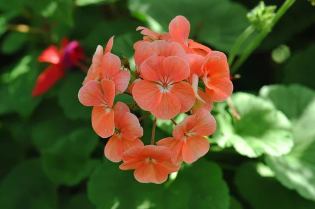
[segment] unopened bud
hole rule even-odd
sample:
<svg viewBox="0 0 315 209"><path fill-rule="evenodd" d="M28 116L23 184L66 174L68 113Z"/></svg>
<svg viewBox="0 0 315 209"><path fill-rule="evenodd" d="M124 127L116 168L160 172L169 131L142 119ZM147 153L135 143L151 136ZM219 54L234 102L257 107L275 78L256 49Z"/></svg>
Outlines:
<svg viewBox="0 0 315 209"><path fill-rule="evenodd" d="M254 27L259 31L266 30L264 29L269 29L270 24L275 16L275 14L276 6L265 6L265 2L261 1L258 6L257 6L253 9L247 15L247 17Z"/></svg>

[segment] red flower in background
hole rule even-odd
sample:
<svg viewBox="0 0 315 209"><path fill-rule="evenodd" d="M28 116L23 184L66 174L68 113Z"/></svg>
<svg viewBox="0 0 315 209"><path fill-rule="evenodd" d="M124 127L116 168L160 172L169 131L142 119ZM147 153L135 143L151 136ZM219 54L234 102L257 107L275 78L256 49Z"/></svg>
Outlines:
<svg viewBox="0 0 315 209"><path fill-rule="evenodd" d="M69 41L68 38L63 38L60 50L55 45L51 45L43 51L43 52L38 58L38 62L46 62L52 64L46 68L39 76L37 80L34 88L32 92L32 96L35 97L40 95L46 92L53 87L54 84L63 77L65 76L65 69L70 69L76 66L78 67L82 67L82 63L79 62L85 58L83 47L76 41Z"/></svg>

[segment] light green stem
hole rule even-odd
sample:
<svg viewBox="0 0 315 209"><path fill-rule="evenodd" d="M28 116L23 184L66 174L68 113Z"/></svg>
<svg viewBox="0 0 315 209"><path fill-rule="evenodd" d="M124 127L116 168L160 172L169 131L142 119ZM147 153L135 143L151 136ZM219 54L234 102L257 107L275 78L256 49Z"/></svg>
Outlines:
<svg viewBox="0 0 315 209"><path fill-rule="evenodd" d="M232 64L237 53L243 42L254 32L255 28L251 25L245 29L243 33L239 36L234 45L232 49L229 54L228 61L229 66L231 66L231 64Z"/></svg>
<svg viewBox="0 0 315 209"><path fill-rule="evenodd" d="M271 23L270 22L270 27L267 28L263 30L255 40L247 47L245 51L232 67L231 74L235 74L239 68L247 59L252 53L260 44L265 37L271 32L271 30L278 21L286 12L292 5L295 1L296 0L286 0L277 12Z"/></svg>

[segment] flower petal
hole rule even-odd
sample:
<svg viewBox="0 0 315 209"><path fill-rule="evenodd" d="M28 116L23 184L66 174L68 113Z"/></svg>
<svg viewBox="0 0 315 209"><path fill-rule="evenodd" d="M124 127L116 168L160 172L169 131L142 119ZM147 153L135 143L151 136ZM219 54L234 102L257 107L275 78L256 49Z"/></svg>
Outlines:
<svg viewBox="0 0 315 209"><path fill-rule="evenodd" d="M156 82L162 82L164 78L163 67L163 62L165 58L164 57L160 57L156 55L147 59L142 63L141 68L141 75L143 79Z"/></svg>
<svg viewBox="0 0 315 209"><path fill-rule="evenodd" d="M198 99L196 99L195 103L192 109L192 110L194 114L195 110L203 108L209 111L210 112L213 108L213 102L209 96L204 92L200 90L198 90L198 94L201 98L204 101L202 101Z"/></svg>
<svg viewBox="0 0 315 209"><path fill-rule="evenodd" d="M173 163L173 164L177 165L181 163L183 161L182 156L182 150L183 140L179 139L176 139L172 137L168 137L163 139L155 143L159 146L164 146L168 147L171 151L172 152L171 159Z"/></svg>
<svg viewBox="0 0 315 209"><path fill-rule="evenodd" d="M101 106L95 106L92 111L92 126L94 130L100 137L105 138L109 137L109 136L113 135L115 127L114 124L114 111L110 108L105 108Z"/></svg>
<svg viewBox="0 0 315 209"><path fill-rule="evenodd" d="M190 29L190 24L188 20L185 17L181 16L177 16L170 22L169 27L169 32L173 38L186 45L188 45L188 40Z"/></svg>
<svg viewBox="0 0 315 209"><path fill-rule="evenodd" d="M143 129L140 124L138 119L134 114L130 113L125 113L122 119L123 120L118 121L118 123L116 127L119 128L123 137L129 140L134 140L135 138L142 137L143 135ZM115 116L116 118L116 115Z"/></svg>
<svg viewBox="0 0 315 209"><path fill-rule="evenodd" d="M167 82L168 83L172 82L173 83L181 81L185 79L187 79L190 74L189 64L183 59L179 57L173 56L172 56L165 58L165 60L163 62L163 72L162 76Z"/></svg>
<svg viewBox="0 0 315 209"><path fill-rule="evenodd" d="M89 81L92 80L97 79L100 75L101 74L100 67L102 62L103 54L103 47L99 45L98 45L92 59L92 63L89 69L86 77L83 83L83 85Z"/></svg>
<svg viewBox="0 0 315 209"><path fill-rule="evenodd" d="M145 60L154 55L154 54L149 48L149 46L152 44L149 42L140 42L136 47L134 58L136 66L138 67L138 71L139 70L141 69L141 65Z"/></svg>
<svg viewBox="0 0 315 209"><path fill-rule="evenodd" d="M195 94L193 90L191 85L186 82L179 82L175 84L173 84L171 89L170 92L176 96L180 101L181 107L179 112L181 112L181 113L189 111L193 106L195 102Z"/></svg>
<svg viewBox="0 0 315 209"><path fill-rule="evenodd" d="M168 173L171 174L169 173L177 172L180 168L180 163L176 164L175 164L171 161L165 161L159 164L166 168Z"/></svg>
<svg viewBox="0 0 315 209"><path fill-rule="evenodd" d="M60 57L59 50L56 46L52 45L51 45L47 48L46 48L38 58L38 61L41 62L47 62L53 64L58 64L60 61Z"/></svg>
<svg viewBox="0 0 315 209"><path fill-rule="evenodd" d="M167 169L163 166L158 164L148 163L144 163L140 165L135 169L134 175L137 181L141 182L142 183L153 183L160 184L166 181L168 177L168 173Z"/></svg>
<svg viewBox="0 0 315 209"><path fill-rule="evenodd" d="M208 141L205 137L197 135L196 136L188 137L187 138L184 142L182 150L183 160L184 162L188 163L192 163L196 161L198 159L203 156L209 151L210 145Z"/></svg>
<svg viewBox="0 0 315 209"><path fill-rule="evenodd" d="M125 114L126 113L130 113L129 107L124 103L122 102L117 102L114 106L113 108L115 116L115 125L117 128L117 125L121 119L122 121Z"/></svg>
<svg viewBox="0 0 315 209"><path fill-rule="evenodd" d="M212 57L217 57L221 60L227 61L227 58L225 54L221 52L217 51L211 51L207 54L206 59Z"/></svg>
<svg viewBox="0 0 315 209"><path fill-rule="evenodd" d="M109 140L106 145L104 149L104 153L105 155L110 161L115 162L120 162L121 160L121 156L124 151L123 142L122 144L122 139L120 139L115 133Z"/></svg>
<svg viewBox="0 0 315 209"><path fill-rule="evenodd" d="M193 116L195 117L194 124L194 125L191 130L186 130L190 132L190 133L194 133L195 135L199 135L206 136L210 135L215 132L216 126L216 122L214 118L207 109L198 109L194 112Z"/></svg>
<svg viewBox="0 0 315 209"><path fill-rule="evenodd" d="M158 162L161 162L170 160L171 156L171 150L168 148L164 146L147 145L142 148L142 155L144 159L149 157L154 159Z"/></svg>
<svg viewBox="0 0 315 209"><path fill-rule="evenodd" d="M157 54L157 55L166 57L170 56L171 48L170 49L170 44L163 40L158 40L156 41L155 41L151 43L150 43L149 47L149 51L152 53Z"/></svg>
<svg viewBox="0 0 315 209"><path fill-rule="evenodd" d="M174 118L179 112L181 108L181 101L177 98L176 94L175 96L172 92L164 92L160 94L162 95L159 106L156 109L152 110L151 111L154 116L160 119L162 119L166 120Z"/></svg>
<svg viewBox="0 0 315 209"><path fill-rule="evenodd" d="M142 81L140 80L142 79L138 78L136 79L132 82L128 88L129 91L132 95L133 93L133 88L135 84L139 81Z"/></svg>
<svg viewBox="0 0 315 209"><path fill-rule="evenodd" d="M211 78L209 79L225 77L230 77L230 73L228 63L224 60L217 56L215 56L207 58L203 66L202 65L202 70L204 74L204 78L209 77ZM211 51L210 53L212 53Z"/></svg>
<svg viewBox="0 0 315 209"><path fill-rule="evenodd" d="M210 52L211 52L211 49L205 46L190 39L188 39L188 46L193 49L194 53L200 55L204 57Z"/></svg>
<svg viewBox="0 0 315 209"><path fill-rule="evenodd" d="M159 87L159 85L149 81L143 80L139 80L134 86L132 92L133 92L133 96L135 100L140 107L145 110L150 111L155 109L160 105L162 96L161 90Z"/></svg>
<svg viewBox="0 0 315 209"><path fill-rule="evenodd" d="M190 69L190 76L192 76L194 74L196 74L199 78L202 74L202 69L201 69L205 60L205 58L203 56L195 54L187 54L186 57L187 62L189 63Z"/></svg>
<svg viewBox="0 0 315 209"><path fill-rule="evenodd" d="M101 67L101 71L104 78L111 80L111 77L118 73L120 69L121 65L121 61L120 61L119 57L109 52L103 56Z"/></svg>
<svg viewBox="0 0 315 209"><path fill-rule="evenodd" d="M48 66L39 76L37 79L35 86L32 92L32 96L35 97L40 95L46 92L53 87L55 83L63 77L65 76L64 69L59 65L53 65L55 64Z"/></svg>
<svg viewBox="0 0 315 209"><path fill-rule="evenodd" d="M116 93L119 94L124 92L127 88L129 84L130 78L130 73L128 71L124 70L120 70L118 73L113 76L112 80L115 84Z"/></svg>
<svg viewBox="0 0 315 209"><path fill-rule="evenodd" d="M144 147L134 147L130 149L122 154L122 159L125 163L131 161L140 161L144 162L145 158L142 153L142 151Z"/></svg>
<svg viewBox="0 0 315 209"><path fill-rule="evenodd" d="M144 35L153 36L157 36L155 37L159 36L159 34L145 27L141 26L137 27L136 31L137 31L141 30L141 34Z"/></svg>
<svg viewBox="0 0 315 209"><path fill-rule="evenodd" d="M207 95L211 98L212 101L216 102L220 102L224 101L232 94L233 90L233 85L230 79L225 77L223 78L219 78L211 79L206 85L206 91Z"/></svg>
<svg viewBox="0 0 315 209"><path fill-rule="evenodd" d="M105 101L104 96L102 92L102 87L101 87L99 82L95 80L92 80L83 85L79 91L78 96L79 100L83 105L88 106L96 106L107 105L107 101Z"/></svg>
<svg viewBox="0 0 315 209"><path fill-rule="evenodd" d="M170 55L168 56L175 56L179 57L183 59L185 59L186 55L185 51L182 46L179 43L173 42L171 43L170 44Z"/></svg>
<svg viewBox="0 0 315 209"><path fill-rule="evenodd" d="M106 106L108 107L112 107L113 105L115 94L115 86L114 82L106 79L103 79L101 82L103 92L104 96L104 100L106 101Z"/></svg>
<svg viewBox="0 0 315 209"><path fill-rule="evenodd" d="M104 53L105 54L109 52L111 52L111 50L113 46L113 42L114 36L112 36L107 43Z"/></svg>

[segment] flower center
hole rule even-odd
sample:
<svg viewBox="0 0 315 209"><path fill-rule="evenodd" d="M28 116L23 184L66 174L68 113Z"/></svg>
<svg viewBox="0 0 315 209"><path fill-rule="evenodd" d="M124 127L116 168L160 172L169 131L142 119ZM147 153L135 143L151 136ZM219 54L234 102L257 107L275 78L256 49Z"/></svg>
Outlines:
<svg viewBox="0 0 315 209"><path fill-rule="evenodd" d="M146 163L150 163L151 162L155 164L156 162L156 160L152 158L146 158L145 161Z"/></svg>

